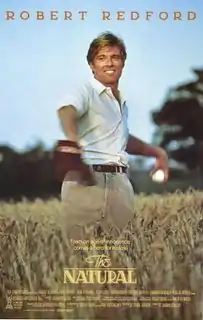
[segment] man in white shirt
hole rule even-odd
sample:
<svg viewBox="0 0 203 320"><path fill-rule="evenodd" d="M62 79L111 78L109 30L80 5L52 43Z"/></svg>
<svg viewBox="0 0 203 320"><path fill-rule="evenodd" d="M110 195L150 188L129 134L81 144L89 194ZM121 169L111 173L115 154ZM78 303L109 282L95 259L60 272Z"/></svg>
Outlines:
<svg viewBox="0 0 203 320"><path fill-rule="evenodd" d="M106 32L94 39L90 45L87 56L87 60L93 74L92 79L79 88L67 94L67 98L63 105L59 106L58 115L67 140L60 141L57 150L57 167L63 181L61 192L62 202L69 204L69 225L73 235L79 236L74 226L95 226L107 233L109 229L115 228L120 231L127 226L129 221L133 221L134 209L134 193L127 174L128 168L127 154L148 156L156 158L155 168L152 173L159 169L163 169L166 182L168 178L168 157L163 149L145 143L129 133L127 121L128 111L126 102L118 88L127 55L124 42L112 33Z"/></svg>

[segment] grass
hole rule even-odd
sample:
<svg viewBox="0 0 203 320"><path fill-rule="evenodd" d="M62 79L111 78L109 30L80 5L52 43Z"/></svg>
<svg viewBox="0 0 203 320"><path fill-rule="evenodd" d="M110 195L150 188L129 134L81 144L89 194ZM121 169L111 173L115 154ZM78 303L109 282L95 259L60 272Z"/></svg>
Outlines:
<svg viewBox="0 0 203 320"><path fill-rule="evenodd" d="M203 192L189 190L185 193L179 192L162 195L152 195L148 196L141 194L135 198L135 214L131 229L126 231L125 236L130 242L127 252L111 253L121 268L125 265L137 268L137 275L140 288L148 290L190 290L196 293L189 302L183 302L179 308L152 307L148 308L128 308L129 312L114 308L109 313L102 310L96 315L85 310L77 308L72 319L80 318L91 319L99 319L106 315L106 320L114 317L118 319L143 320L182 320L199 320L203 318ZM83 266L83 255L75 252L68 237L65 226L64 206L55 198L45 202L39 199L30 203L25 198L21 203L0 203L0 282L0 301L1 318L5 316L5 304L13 290L27 289L32 292L39 292L39 290L64 290L63 279L63 268L74 266ZM23 314L22 305L19 313L15 310L7 311L11 318L25 316L31 318L37 317L37 313L33 311ZM58 318L71 319L70 314L62 311L56 314ZM48 316L50 318L55 314L41 311L40 318ZM84 237L88 240L88 229ZM123 236L118 234L118 239Z"/></svg>

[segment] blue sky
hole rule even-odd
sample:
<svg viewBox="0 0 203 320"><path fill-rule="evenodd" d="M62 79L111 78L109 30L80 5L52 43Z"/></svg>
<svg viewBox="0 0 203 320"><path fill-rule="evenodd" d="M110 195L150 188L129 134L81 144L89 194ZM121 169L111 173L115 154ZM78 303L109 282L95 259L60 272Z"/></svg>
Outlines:
<svg viewBox="0 0 203 320"><path fill-rule="evenodd" d="M203 45L201 32L203 21L203 3L199 0L189 1L185 0L167 1L158 0L134 1L130 0L126 1L89 0L85 2L76 0L52 0L44 2L37 0L22 0L20 4L18 0L1 0L0 7L0 37L1 41L0 60L0 88L1 93L0 114L1 123L0 130L0 144L9 144L19 150L34 145L37 140L41 139L49 149L57 140L64 137L60 128L56 113L56 108L72 83L91 77L91 73L86 61L86 55L90 42L100 33L107 30L111 31L123 38L127 47L128 58L120 85L125 94L128 103L129 113L129 128L132 133L145 141L150 142L155 128L150 119L150 111L160 106L169 88L185 81L193 79L192 67L203 67ZM5 21L4 14L6 10L14 11L16 16L15 21ZM73 21L63 21L63 14L64 10L73 12ZM173 21L172 16L174 11L182 11L183 21ZM44 11L45 18L42 22L35 19L35 13L38 9ZM51 10L58 10L59 20L51 21L48 16ZM30 13L30 19L26 21L20 20L19 15L24 9ZM102 21L101 16L102 11L109 11L112 17L111 21ZM195 11L198 17L193 21L187 21L186 16L188 11ZM131 21L129 17L132 10L140 12L140 18L136 21ZM168 11L169 19L162 22L158 17L160 11ZM116 20L116 11L125 11L125 21ZM79 18L78 11L87 11L87 17L83 22ZM145 11L153 11L153 15L149 22L145 18Z"/></svg>

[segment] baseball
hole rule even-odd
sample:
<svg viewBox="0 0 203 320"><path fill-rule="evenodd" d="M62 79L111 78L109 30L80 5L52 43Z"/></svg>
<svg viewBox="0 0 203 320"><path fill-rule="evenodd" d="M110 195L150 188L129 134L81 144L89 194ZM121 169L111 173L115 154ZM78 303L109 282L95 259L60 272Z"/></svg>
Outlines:
<svg viewBox="0 0 203 320"><path fill-rule="evenodd" d="M162 170L157 170L152 176L152 180L156 182L163 182L165 177L164 175L164 171Z"/></svg>

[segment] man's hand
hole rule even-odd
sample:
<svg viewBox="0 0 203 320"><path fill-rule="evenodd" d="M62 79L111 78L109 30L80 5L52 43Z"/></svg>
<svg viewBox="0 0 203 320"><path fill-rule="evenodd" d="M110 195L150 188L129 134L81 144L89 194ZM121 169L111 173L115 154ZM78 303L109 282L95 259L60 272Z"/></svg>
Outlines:
<svg viewBox="0 0 203 320"><path fill-rule="evenodd" d="M126 150L127 153L133 155L141 155L147 157L151 157L156 158L156 163L154 169L151 171L150 176L151 176L158 170L163 170L164 174L164 178L163 182L167 182L169 174L168 161L168 157L166 152L162 148L151 145L146 143L130 134L129 135Z"/></svg>
<svg viewBox="0 0 203 320"><path fill-rule="evenodd" d="M89 166L83 162L81 155L82 151L81 147L75 142L67 140L59 140L58 144L54 153L54 163L56 176L57 180L62 182L65 178L66 181L72 181L84 186L88 186L95 185L94 177Z"/></svg>
<svg viewBox="0 0 203 320"><path fill-rule="evenodd" d="M151 176L158 170L162 170L164 173L164 178L163 182L167 182L167 181L169 177L168 157L166 152L161 148L158 148L157 151L156 161L155 165L153 169L150 173L150 177Z"/></svg>

